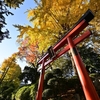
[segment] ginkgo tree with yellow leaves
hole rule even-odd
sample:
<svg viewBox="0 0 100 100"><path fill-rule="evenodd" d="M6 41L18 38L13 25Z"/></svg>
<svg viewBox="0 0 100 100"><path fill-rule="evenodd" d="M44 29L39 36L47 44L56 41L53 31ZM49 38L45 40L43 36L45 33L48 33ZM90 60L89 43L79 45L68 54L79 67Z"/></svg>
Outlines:
<svg viewBox="0 0 100 100"><path fill-rule="evenodd" d="M23 41L28 40L27 45L28 49L30 45L34 45L36 49L33 52L34 55L37 51L38 53L36 54L42 54L42 53L46 52L47 48L48 48L52 45L53 45L69 30L78 20L82 15L83 14L85 13L87 9L91 9L93 12L95 16L95 18L91 21L89 26L87 27L92 30L93 34L93 35L84 42L81 43L82 45L86 43L88 43L88 41L91 41L91 45L95 48L96 51L98 51L98 47L100 47L99 41L100 35L99 33L100 29L99 30L100 23L99 17L100 17L99 11L100 13L100 6L99 8L100 1L90 0L43 0L37 1L39 0L33 0L37 3L37 7L29 10L27 12L28 18L30 22L31 22L33 26L28 26L30 25L25 26L17 25L13 25L19 29L20 34L17 41L20 45L21 48L25 47L23 46L22 45ZM34 59L38 57L35 55L35 58Z"/></svg>
<svg viewBox="0 0 100 100"><path fill-rule="evenodd" d="M20 83L20 82L19 78L18 78L21 73L21 69L19 65L17 64L16 59L16 54L18 53L13 53L15 54L11 54L13 55L7 59L4 60L0 68L0 73L1 71L0 76L0 83L4 82L8 82L12 81L14 84L19 85Z"/></svg>

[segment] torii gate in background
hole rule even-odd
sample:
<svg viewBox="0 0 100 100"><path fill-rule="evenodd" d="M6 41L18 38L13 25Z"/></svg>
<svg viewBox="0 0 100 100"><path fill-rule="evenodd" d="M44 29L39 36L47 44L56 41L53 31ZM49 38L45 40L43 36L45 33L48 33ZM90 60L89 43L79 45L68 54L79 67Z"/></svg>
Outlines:
<svg viewBox="0 0 100 100"><path fill-rule="evenodd" d="M79 54L75 46L86 38L91 35L91 31L89 30L88 30L80 36L78 37L74 37L77 35L86 27L88 26L90 21L94 18L94 16L91 10L89 8L86 12L72 28L73 29L70 29L60 41L52 47L52 45L48 50L48 51L38 62L38 64L41 64L41 73L39 81L38 89L36 97L36 100L42 100L43 83L44 79L45 68L48 64L52 62L58 58L69 50L70 50L76 67L76 69L78 73L79 78L84 92L86 99L87 100L100 100L98 95L92 82L91 79L90 79L88 74L83 63ZM62 51L56 52L61 48L64 47ZM68 45L65 45L66 44Z"/></svg>

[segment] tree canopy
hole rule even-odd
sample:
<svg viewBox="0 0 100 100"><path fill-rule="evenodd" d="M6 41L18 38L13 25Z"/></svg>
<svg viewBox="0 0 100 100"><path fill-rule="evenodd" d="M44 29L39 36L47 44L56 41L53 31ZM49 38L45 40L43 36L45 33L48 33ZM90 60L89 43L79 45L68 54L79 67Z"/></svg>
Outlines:
<svg viewBox="0 0 100 100"><path fill-rule="evenodd" d="M53 45L69 30L78 20L85 12L87 9L91 9L93 12L95 16L96 17L92 20L87 28L93 31L93 35L85 41L80 44L82 45L87 43L91 43L91 44L95 50L99 52L99 40L100 36L99 31L99 13L100 9L99 5L100 3L99 1L89 0L91 1L85 0L75 0L77 1L69 0L54 0L56 1L41 0L41 2L38 2L38 0L34 0L37 1L37 7L29 10L27 12L29 21L31 22L33 26L28 26L30 25L25 26L19 25L13 25L19 29L20 34L17 41L20 45L19 50L23 50L25 54L22 56L26 58L25 53L26 55L28 50L29 52L29 47L32 45L34 48L34 50L29 53L31 54L27 54L31 57L30 58L33 56L30 55L34 55L33 58L33 59L30 60L31 62L38 57L39 57L38 55L43 53L46 52L47 48L48 48L52 45ZM26 44L24 45L23 46L23 41ZM21 55L20 53L19 55Z"/></svg>

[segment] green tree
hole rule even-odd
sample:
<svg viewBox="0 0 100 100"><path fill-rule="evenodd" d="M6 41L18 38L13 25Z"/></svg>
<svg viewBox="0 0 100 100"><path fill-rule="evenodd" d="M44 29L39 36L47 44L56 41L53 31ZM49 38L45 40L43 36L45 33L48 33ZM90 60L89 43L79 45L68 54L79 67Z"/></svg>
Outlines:
<svg viewBox="0 0 100 100"><path fill-rule="evenodd" d="M26 66L25 67L23 71L20 76L20 80L22 80L25 84L29 83L27 82L30 81L32 85L33 84L36 83L39 77L39 72L37 72L37 68L34 68Z"/></svg>
<svg viewBox="0 0 100 100"><path fill-rule="evenodd" d="M16 90L18 86L16 86L16 84L10 81L11 82L3 82L2 86L1 84L0 87L0 100L11 100L12 93Z"/></svg>
<svg viewBox="0 0 100 100"><path fill-rule="evenodd" d="M53 69L45 74L44 83L44 88L42 96L43 100L49 100L47 99L58 100L63 100L65 97L65 99L69 99L74 100L73 97L74 99L76 94L80 94L80 96L84 95L82 91L81 85L79 81L78 77L67 78L67 80L63 75L63 71L60 70L62 69L56 68L58 69Z"/></svg>
<svg viewBox="0 0 100 100"><path fill-rule="evenodd" d="M96 53L92 47L84 46L80 47L79 48L79 52L82 58L83 62L84 62L88 72L91 74L92 73L99 73L100 69L100 54L97 53L97 51Z"/></svg>
<svg viewBox="0 0 100 100"><path fill-rule="evenodd" d="M35 99L36 97L36 96L38 85L38 79L36 82L31 84L27 84L16 89L12 94L11 100L37 100Z"/></svg>

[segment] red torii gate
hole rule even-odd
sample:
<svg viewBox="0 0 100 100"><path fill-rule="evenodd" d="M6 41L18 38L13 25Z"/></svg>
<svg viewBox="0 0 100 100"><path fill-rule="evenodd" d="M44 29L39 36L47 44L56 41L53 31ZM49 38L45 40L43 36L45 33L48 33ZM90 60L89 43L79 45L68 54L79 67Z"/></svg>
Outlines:
<svg viewBox="0 0 100 100"><path fill-rule="evenodd" d="M84 92L86 99L87 100L100 100L98 95L90 78L89 77L89 76L82 61L80 56L75 46L86 38L91 35L91 31L89 30L88 30L83 34L80 36L76 38L74 37L77 35L87 26L88 26L90 21L94 18L94 16L91 10L89 9L79 20L73 28L68 31L65 35L57 44L52 47L49 48L47 53L38 61L38 64L41 64L42 68L41 66L41 73L39 81L38 89L36 97L36 100L42 100L43 83L44 79L45 67L46 66L53 61L65 53L69 50L70 50L76 67L76 69L78 73L79 78ZM62 47L64 47L64 49L58 52L57 51ZM67 44L66 46L64 45Z"/></svg>

